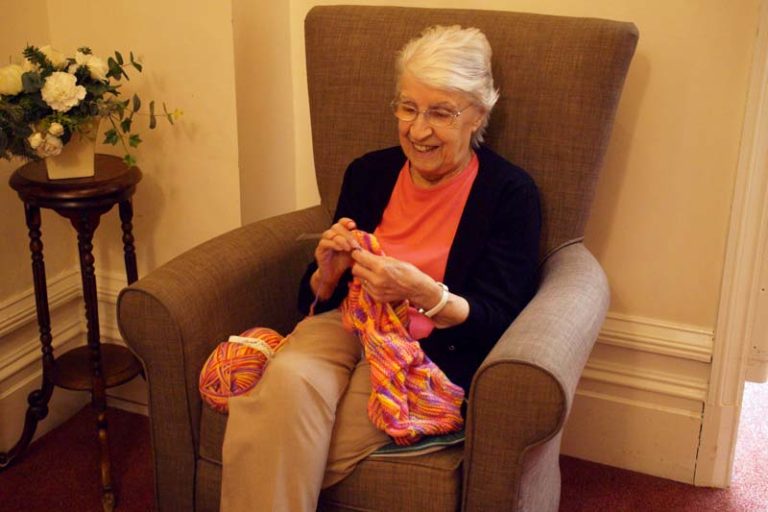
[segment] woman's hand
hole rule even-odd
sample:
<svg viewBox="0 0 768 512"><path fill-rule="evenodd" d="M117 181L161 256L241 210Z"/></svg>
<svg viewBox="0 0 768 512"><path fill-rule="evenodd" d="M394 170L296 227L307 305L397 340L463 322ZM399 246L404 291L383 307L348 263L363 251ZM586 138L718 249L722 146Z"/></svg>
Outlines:
<svg viewBox="0 0 768 512"><path fill-rule="evenodd" d="M352 266L353 262L350 253L356 249L360 249L360 246L352 232L356 227L355 221L348 218L342 218L323 233L314 253L318 268L311 280L311 285L313 289L322 299L326 299L331 295L343 273Z"/></svg>
<svg viewBox="0 0 768 512"><path fill-rule="evenodd" d="M417 306L429 308L438 303L442 294L442 288L429 276L412 264L387 256L378 256L363 250L353 252L351 256L355 263L352 267L352 274L361 279L364 288L374 300L381 303L398 302L406 299Z"/></svg>

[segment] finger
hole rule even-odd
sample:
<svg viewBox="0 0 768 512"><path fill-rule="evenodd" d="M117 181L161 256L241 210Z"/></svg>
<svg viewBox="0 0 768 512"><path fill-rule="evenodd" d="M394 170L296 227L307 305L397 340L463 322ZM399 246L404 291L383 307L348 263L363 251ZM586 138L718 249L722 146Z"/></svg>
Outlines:
<svg viewBox="0 0 768 512"><path fill-rule="evenodd" d="M325 232L324 231L323 239L325 242L325 246L334 250L348 252L352 250L352 245L348 238L349 234L345 234L345 229L334 224L334 226Z"/></svg>
<svg viewBox="0 0 768 512"><path fill-rule="evenodd" d="M351 271L353 276L359 278L363 282L375 282L376 274L369 269L357 263L352 266Z"/></svg>
<svg viewBox="0 0 768 512"><path fill-rule="evenodd" d="M339 237L343 238L339 242L342 247L347 251L351 251L354 249L359 249L360 247L355 235L340 222L338 222L329 229L333 233L332 238L335 239Z"/></svg>
<svg viewBox="0 0 768 512"><path fill-rule="evenodd" d="M340 243L341 239L342 238L336 237L332 238L326 239L321 239L318 243L316 251L324 253L348 252L348 248Z"/></svg>
<svg viewBox="0 0 768 512"><path fill-rule="evenodd" d="M368 268L373 268L377 263L381 257L374 254L368 251L361 250L359 251L355 251L350 255L356 262Z"/></svg>
<svg viewBox="0 0 768 512"><path fill-rule="evenodd" d="M355 229L356 229L356 225L355 221L349 218L343 217L339 219L338 223L342 224L345 228L351 231Z"/></svg>

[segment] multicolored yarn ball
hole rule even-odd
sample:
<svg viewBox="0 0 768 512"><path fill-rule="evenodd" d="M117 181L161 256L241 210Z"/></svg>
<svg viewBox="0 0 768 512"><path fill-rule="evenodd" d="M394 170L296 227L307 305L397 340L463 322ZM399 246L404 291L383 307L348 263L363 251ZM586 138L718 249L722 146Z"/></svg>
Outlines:
<svg viewBox="0 0 768 512"><path fill-rule="evenodd" d="M244 332L239 336L230 336L228 341L220 343L210 355L203 366L199 380L199 390L203 401L219 412L226 413L228 409L227 403L229 397L244 394L254 387L261 378L269 361L285 340L283 336L271 329L262 327L255 327Z"/></svg>

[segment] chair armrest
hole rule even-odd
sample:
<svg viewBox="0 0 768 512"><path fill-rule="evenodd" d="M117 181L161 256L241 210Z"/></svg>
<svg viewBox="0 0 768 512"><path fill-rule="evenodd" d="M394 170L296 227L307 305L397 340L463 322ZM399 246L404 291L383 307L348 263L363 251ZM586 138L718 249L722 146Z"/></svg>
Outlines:
<svg viewBox="0 0 768 512"><path fill-rule="evenodd" d="M122 337L143 363L149 387L149 404L153 449L155 456L155 480L158 511L193 510L194 476L199 437L201 402L198 392L198 376L205 359L219 342L254 325L269 326L286 335L299 318L297 295L299 281L312 255L316 241L296 241L299 234L316 232L326 228L330 220L325 210L315 207L261 221L233 230L192 249L150 273L121 292L118 299L118 323Z"/></svg>
<svg viewBox="0 0 768 512"><path fill-rule="evenodd" d="M570 408L579 378L606 314L609 301L609 290L606 277L600 265L581 243L565 247L551 255L543 265L540 286L534 298L507 330L476 373L470 390L464 468L463 510L557 510L560 486L558 461L560 433ZM552 447L540 446L549 441L558 446ZM535 474L537 478L527 478L526 474Z"/></svg>

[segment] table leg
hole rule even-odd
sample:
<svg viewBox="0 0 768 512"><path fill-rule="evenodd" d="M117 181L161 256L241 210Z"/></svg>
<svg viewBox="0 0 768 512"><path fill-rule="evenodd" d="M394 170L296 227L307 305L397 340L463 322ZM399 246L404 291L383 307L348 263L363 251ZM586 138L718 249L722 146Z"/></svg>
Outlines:
<svg viewBox="0 0 768 512"><path fill-rule="evenodd" d="M49 311L45 270L43 256L43 246L40 227L41 223L40 208L25 204L25 215L29 233L37 317L38 321L42 354L43 370L41 389L31 392L28 398L28 407L25 417L23 432L17 443L6 453L0 453L0 470L11 465L14 461L26 448L32 440L38 422L44 419L48 413L48 404L53 392L53 382L51 378L51 371L54 359L53 354Z"/></svg>
<svg viewBox="0 0 768 512"><path fill-rule="evenodd" d="M115 500L111 478L111 469L107 431L105 379L103 372L100 345L100 331L98 311L98 304L92 240L94 232L99 222L99 216L85 213L76 217L71 218L72 222L78 233L78 243L84 300L87 324L87 343L90 350L91 370L93 382L92 389L92 405L97 417L98 438L100 449L100 462L102 489L102 499L103 509L108 512L114 510Z"/></svg>
<svg viewBox="0 0 768 512"><path fill-rule="evenodd" d="M127 281L129 285L136 281L138 277L134 239L132 232L132 220L133 214L132 201L129 199L119 203L119 212L123 234L124 254L125 265L127 277Z"/></svg>

